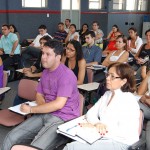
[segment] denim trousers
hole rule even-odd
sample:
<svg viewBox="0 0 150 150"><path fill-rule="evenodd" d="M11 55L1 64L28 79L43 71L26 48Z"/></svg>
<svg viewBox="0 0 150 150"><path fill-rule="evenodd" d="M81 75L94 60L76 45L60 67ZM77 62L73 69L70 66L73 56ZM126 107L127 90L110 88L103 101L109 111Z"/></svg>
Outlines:
<svg viewBox="0 0 150 150"><path fill-rule="evenodd" d="M148 121L146 127L146 149L149 150L150 150L150 121Z"/></svg>
<svg viewBox="0 0 150 150"><path fill-rule="evenodd" d="M8 133L4 140L1 150L10 150L13 145L16 144L29 144L33 146L35 146L44 150L47 150L55 148L55 146L59 144L59 143L62 144L65 140L64 136L61 135L56 133L57 128L57 126L65 122L63 120L51 114L38 114L34 115L25 121L21 124L16 127Z"/></svg>
<svg viewBox="0 0 150 150"><path fill-rule="evenodd" d="M144 118L150 120L150 107L149 107L146 105L140 102L139 103L140 109L142 109L144 114Z"/></svg>
<svg viewBox="0 0 150 150"><path fill-rule="evenodd" d="M63 150L127 150L129 146L125 144L112 140L112 139L103 138L99 140L92 144L93 145L77 142L78 141L74 142L73 142L69 144L67 144Z"/></svg>

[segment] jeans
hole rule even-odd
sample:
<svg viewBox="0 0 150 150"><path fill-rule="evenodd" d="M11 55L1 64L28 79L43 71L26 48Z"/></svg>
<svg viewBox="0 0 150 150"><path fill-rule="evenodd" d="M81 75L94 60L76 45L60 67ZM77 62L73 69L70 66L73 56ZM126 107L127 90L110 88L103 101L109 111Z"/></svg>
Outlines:
<svg viewBox="0 0 150 150"><path fill-rule="evenodd" d="M149 150L150 150L150 121L148 121L146 127L146 149Z"/></svg>
<svg viewBox="0 0 150 150"><path fill-rule="evenodd" d="M44 150L48 150L50 149L52 150L56 145L61 144L66 140L62 135L56 133L57 128L57 126L65 122L63 120L49 113L50 114L36 114L31 117L21 124L9 132L5 138L4 143L3 141L2 149L0 150L10 150L13 145L22 143L23 144L30 144L33 146L35 146Z"/></svg>
<svg viewBox="0 0 150 150"><path fill-rule="evenodd" d="M17 95L16 95L14 100L13 105L14 106L27 102L28 100L22 98Z"/></svg>
<svg viewBox="0 0 150 150"><path fill-rule="evenodd" d="M18 64L17 68L20 68L20 64L21 58L20 54L16 54L11 57L10 58L9 54L3 54L1 57L3 61L3 66L4 66L3 70L9 70L11 65L15 65L15 63L18 63L17 66Z"/></svg>
<svg viewBox="0 0 150 150"><path fill-rule="evenodd" d="M127 150L129 146L125 144L115 141L111 139L102 138L91 145L89 144L85 144L75 141L77 142L73 142L69 144L67 144L63 150Z"/></svg>
<svg viewBox="0 0 150 150"><path fill-rule="evenodd" d="M150 107L149 107L146 105L140 102L139 101L139 105L141 109L142 109L144 114L144 118L150 120Z"/></svg>

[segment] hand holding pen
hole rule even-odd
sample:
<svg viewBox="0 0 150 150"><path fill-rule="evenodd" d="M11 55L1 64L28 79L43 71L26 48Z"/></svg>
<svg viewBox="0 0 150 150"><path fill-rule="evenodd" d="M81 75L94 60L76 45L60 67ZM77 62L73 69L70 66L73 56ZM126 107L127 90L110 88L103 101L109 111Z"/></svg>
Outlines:
<svg viewBox="0 0 150 150"><path fill-rule="evenodd" d="M29 103L23 103L22 105L21 103L20 109L22 112L27 113L31 113L31 105L30 107Z"/></svg>

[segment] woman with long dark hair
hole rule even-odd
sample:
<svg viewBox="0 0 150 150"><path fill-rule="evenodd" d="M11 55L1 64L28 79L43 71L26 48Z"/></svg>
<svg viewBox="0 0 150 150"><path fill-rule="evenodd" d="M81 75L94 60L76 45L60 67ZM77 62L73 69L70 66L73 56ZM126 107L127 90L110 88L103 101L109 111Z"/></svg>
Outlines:
<svg viewBox="0 0 150 150"><path fill-rule="evenodd" d="M80 43L78 41L74 40L73 41L69 41L66 45L66 48L63 56L62 57L62 63L63 63L73 71L77 78L77 84L80 85L78 84L83 84L85 78L86 70L86 62L84 58L83 57L82 47Z"/></svg>

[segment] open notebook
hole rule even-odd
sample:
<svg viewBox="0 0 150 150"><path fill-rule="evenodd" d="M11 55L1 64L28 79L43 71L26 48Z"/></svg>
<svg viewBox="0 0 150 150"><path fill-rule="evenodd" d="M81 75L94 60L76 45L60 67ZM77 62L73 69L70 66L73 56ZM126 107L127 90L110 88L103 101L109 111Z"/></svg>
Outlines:
<svg viewBox="0 0 150 150"><path fill-rule="evenodd" d="M101 138L100 132L99 134L96 128L80 127L79 123L85 123L87 122L85 116L81 116L81 117L75 119L63 124L59 126L58 127L57 133L63 134L64 135L68 137L83 143L87 143L91 144L95 142L96 141Z"/></svg>
<svg viewBox="0 0 150 150"><path fill-rule="evenodd" d="M8 109L19 114L23 115L27 115L29 113L25 113L21 111L20 112L20 108L21 104L11 107L8 108ZM37 103L34 101L31 102L31 101L25 103L31 106L37 106Z"/></svg>

